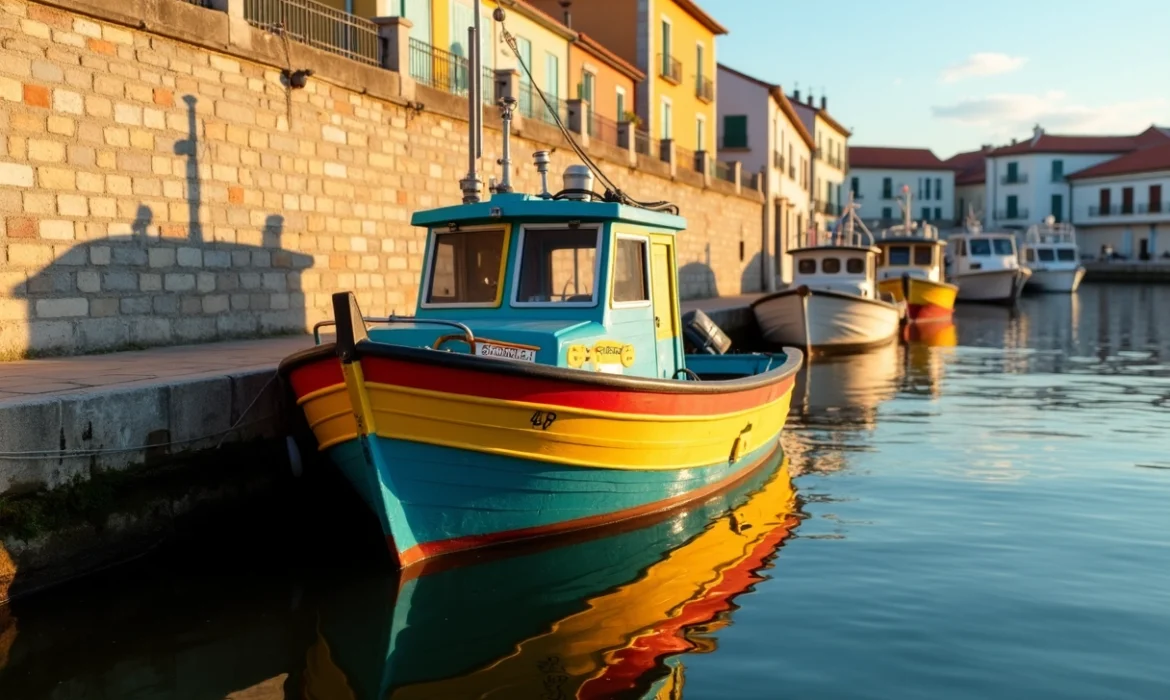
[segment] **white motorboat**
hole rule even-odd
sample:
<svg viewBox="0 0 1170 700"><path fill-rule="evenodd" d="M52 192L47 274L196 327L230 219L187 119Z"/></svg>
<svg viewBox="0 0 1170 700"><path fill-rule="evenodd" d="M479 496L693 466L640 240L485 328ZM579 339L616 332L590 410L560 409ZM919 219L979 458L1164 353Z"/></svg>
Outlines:
<svg viewBox="0 0 1170 700"><path fill-rule="evenodd" d="M1044 292L1072 293L1076 290L1084 276L1086 270L1080 263L1079 249L1076 243L1075 230L1071 224L1055 222L1054 216L1048 216L1043 223L1029 228L1020 250L1022 263L1033 272L1027 284L1028 288Z"/></svg>
<svg viewBox="0 0 1170 700"><path fill-rule="evenodd" d="M1020 266L1014 235L1007 232L985 232L975 218L969 214L965 232L950 235L947 242L948 278L959 287L958 301L1001 303L1016 303L1031 273L1030 269Z"/></svg>
<svg viewBox="0 0 1170 700"><path fill-rule="evenodd" d="M873 243L873 236L856 216L857 205L850 200L837 231L828 234L823 244L812 240L810 245L788 251L795 261L794 281L787 289L762 297L751 305L765 341L775 345L796 345L820 352L851 352L878 346L895 340L904 310L888 295L879 295L875 276L877 255L881 251Z"/></svg>

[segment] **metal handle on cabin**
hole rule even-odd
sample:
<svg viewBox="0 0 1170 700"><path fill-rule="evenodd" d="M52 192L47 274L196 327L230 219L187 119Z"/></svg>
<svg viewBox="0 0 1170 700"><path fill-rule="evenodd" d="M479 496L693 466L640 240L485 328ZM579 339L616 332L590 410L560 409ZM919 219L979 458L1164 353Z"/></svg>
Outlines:
<svg viewBox="0 0 1170 700"><path fill-rule="evenodd" d="M423 319L393 316L385 317L363 317L362 321L366 323L411 323L441 325L457 328L462 332L469 346L474 350L475 344L475 336L469 327L459 322L434 319ZM313 333L315 344L320 344L320 327L336 325L336 321L332 320L317 322L313 328Z"/></svg>

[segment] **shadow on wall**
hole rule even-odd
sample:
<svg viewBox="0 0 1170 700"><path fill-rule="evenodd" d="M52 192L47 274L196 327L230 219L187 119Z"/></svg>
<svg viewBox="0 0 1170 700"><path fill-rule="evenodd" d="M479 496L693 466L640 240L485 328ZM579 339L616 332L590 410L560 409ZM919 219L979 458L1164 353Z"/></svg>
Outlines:
<svg viewBox="0 0 1170 700"><path fill-rule="evenodd" d="M765 287L763 276L765 269L763 265L767 264L770 258L761 253L756 253L750 261L745 266L741 275L740 288L740 294L758 293L764 291Z"/></svg>
<svg viewBox="0 0 1170 700"><path fill-rule="evenodd" d="M720 296L717 280L711 265L711 247L709 242L704 249L704 262L690 262L679 266L678 271L679 295L681 300L711 298Z"/></svg>
<svg viewBox="0 0 1170 700"><path fill-rule="evenodd" d="M279 214L264 215L244 209L244 188L228 187L225 203L212 213L202 205L200 124L196 116L196 96L184 96L188 112L188 137L175 143L173 153L186 159L182 188L187 207L167 210L165 198L155 204L163 209L163 224L151 203L140 203L130 224L111 223L107 234L128 229L128 235L110 235L80 243L9 291L10 296L27 300L28 328L26 351L29 355L79 353L306 331L305 298L301 287L300 272L313 266L313 257L281 248L285 218ZM46 227L83 224L28 220L24 225L44 236ZM207 240L203 215L210 216L216 235ZM143 184L156 184L161 177L144 171Z"/></svg>

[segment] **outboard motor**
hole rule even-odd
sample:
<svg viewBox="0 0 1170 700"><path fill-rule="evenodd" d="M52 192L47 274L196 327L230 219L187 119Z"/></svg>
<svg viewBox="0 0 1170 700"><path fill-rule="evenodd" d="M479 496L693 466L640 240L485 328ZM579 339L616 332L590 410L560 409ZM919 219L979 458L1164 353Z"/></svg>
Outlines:
<svg viewBox="0 0 1170 700"><path fill-rule="evenodd" d="M682 315L683 336L686 343L694 352L717 355L725 354L732 344L730 339L702 310L691 310Z"/></svg>

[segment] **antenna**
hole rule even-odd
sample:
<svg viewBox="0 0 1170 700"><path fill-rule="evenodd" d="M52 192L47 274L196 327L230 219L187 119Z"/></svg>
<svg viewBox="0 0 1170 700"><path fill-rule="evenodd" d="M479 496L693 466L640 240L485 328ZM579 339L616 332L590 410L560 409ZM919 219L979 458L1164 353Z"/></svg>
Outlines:
<svg viewBox="0 0 1170 700"><path fill-rule="evenodd" d="M467 177L460 181L464 204L480 202L481 183L477 170L477 161L480 156L482 147L482 93L480 89L480 82L482 74L479 42L480 4L479 0L473 0L473 8L475 15L474 25L468 27L469 67L468 87L469 91L469 164Z"/></svg>

